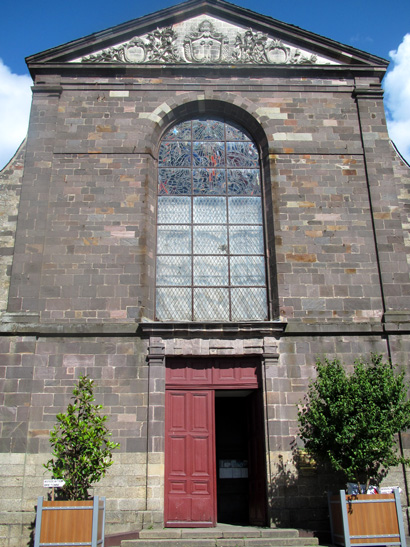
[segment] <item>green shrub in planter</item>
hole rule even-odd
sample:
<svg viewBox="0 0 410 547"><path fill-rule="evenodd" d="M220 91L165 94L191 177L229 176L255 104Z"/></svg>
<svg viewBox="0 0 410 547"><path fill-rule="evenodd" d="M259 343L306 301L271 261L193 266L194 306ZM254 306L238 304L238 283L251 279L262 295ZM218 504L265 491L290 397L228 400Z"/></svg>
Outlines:
<svg viewBox="0 0 410 547"><path fill-rule="evenodd" d="M410 427L410 402L407 398L408 385L404 382L404 372L399 372L379 355L373 353L368 363L360 359L356 361L351 374L347 374L346 370L338 360L319 360L316 364L317 378L311 381L306 398L298 413L299 432L307 451L317 460L331 465L334 471L343 473L347 482L379 485L389 468L400 463L406 464L410 463L398 450L396 434Z"/></svg>
<svg viewBox="0 0 410 547"><path fill-rule="evenodd" d="M54 479L64 479L65 484L62 490L63 497L68 500L85 500L89 499L88 491L92 484L100 480L112 464L112 451L121 445L108 440L111 435L106 425L107 416L99 414L103 406L93 404L95 400L93 393L93 381L86 376L80 376L78 383L73 390L73 403L68 405L67 412L58 414L56 418L58 422L50 433L50 443L53 449L53 457L43 466L51 472Z"/></svg>

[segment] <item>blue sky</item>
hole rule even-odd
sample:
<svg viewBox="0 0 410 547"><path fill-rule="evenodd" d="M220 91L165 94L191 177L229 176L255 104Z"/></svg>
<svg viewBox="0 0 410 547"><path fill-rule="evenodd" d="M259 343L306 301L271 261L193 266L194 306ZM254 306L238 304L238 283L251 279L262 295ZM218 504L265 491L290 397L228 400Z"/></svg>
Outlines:
<svg viewBox="0 0 410 547"><path fill-rule="evenodd" d="M125 0L118 2L103 0L71 0L67 2L21 0L17 3L6 1L1 8L2 19L0 42L0 169L5 164L24 135L28 117L30 81L24 58L31 55L84 36L176 4L173 0L152 0L148 2ZM352 46L392 61L390 69L392 73L386 81L387 89L386 105L389 116L389 131L402 154L410 161L410 0L345 0L341 2L331 2L327 0L284 0L277 2L262 0L236 0L238 5Z"/></svg>

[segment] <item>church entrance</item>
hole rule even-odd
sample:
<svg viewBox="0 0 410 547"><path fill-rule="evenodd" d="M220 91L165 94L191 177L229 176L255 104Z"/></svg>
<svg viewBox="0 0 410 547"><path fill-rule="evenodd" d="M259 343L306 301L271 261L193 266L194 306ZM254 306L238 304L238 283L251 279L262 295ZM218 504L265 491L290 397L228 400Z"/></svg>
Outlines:
<svg viewBox="0 0 410 547"><path fill-rule="evenodd" d="M239 360L229 359L212 359L192 360L172 359L167 362L166 390L165 443L165 525L169 527L213 527L218 522L222 523L264 525L266 521L266 482L262 400L258 370L259 361L255 358Z"/></svg>

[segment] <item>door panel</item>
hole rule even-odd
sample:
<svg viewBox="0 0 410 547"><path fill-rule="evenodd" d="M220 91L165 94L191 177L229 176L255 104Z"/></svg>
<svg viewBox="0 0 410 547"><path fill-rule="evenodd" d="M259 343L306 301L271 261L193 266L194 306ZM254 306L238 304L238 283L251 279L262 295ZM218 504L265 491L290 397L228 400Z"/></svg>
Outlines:
<svg viewBox="0 0 410 547"><path fill-rule="evenodd" d="M193 391L183 390L166 390L166 418L165 422L166 432L165 448L166 452L165 469L165 526L214 526L216 522L214 420L214 390Z"/></svg>
<svg viewBox="0 0 410 547"><path fill-rule="evenodd" d="M264 446L264 437L262 395L260 391L256 391L250 396L249 413L249 493L249 521L251 525L258 526L265 526L267 515L266 502L266 458Z"/></svg>
<svg viewBox="0 0 410 547"><path fill-rule="evenodd" d="M254 357L250 357L238 364L238 359L232 358L216 359L218 358L195 360L190 361L180 358L171 358L167 360L166 379L167 388L200 388L208 389L212 388L221 389L243 389L247 388L256 389L259 385L259 380L258 369L260 364L260 360Z"/></svg>

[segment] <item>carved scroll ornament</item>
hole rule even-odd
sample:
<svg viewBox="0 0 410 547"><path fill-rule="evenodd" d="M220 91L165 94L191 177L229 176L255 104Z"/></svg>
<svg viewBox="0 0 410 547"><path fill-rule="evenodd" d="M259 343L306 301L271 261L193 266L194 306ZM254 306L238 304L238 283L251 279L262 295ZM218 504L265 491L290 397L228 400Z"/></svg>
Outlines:
<svg viewBox="0 0 410 547"><path fill-rule="evenodd" d="M145 41L140 38L136 37L132 39L128 42L119 46L105 49L100 52L82 58L82 62L89 63L129 63L133 64L148 63L177 63L181 61L175 46L175 41L177 36L174 30L170 26L163 29L157 29L153 32L149 33Z"/></svg>

